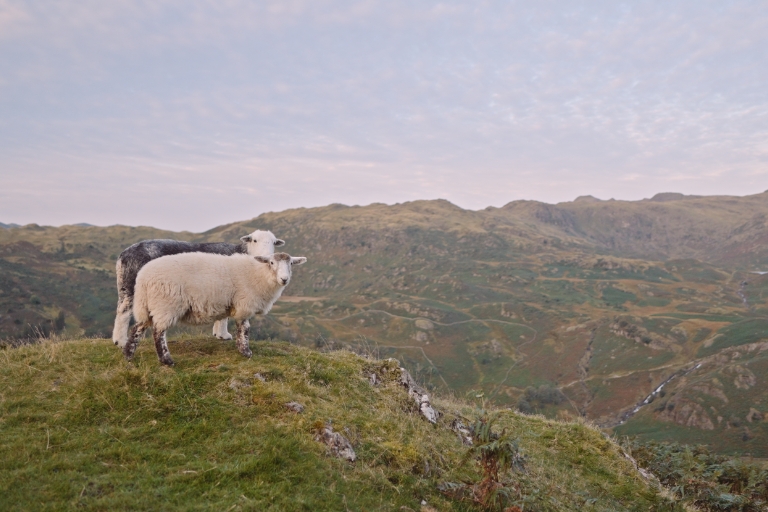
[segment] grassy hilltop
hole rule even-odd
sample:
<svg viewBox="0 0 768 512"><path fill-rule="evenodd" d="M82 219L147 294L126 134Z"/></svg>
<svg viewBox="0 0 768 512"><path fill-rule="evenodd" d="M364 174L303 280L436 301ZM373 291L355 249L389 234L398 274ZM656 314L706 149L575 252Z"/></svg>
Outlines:
<svg viewBox="0 0 768 512"><path fill-rule="evenodd" d="M404 389L383 371L391 362L362 358L344 350L324 354L285 343L253 342L254 357L248 361L238 354L233 343L186 337L170 344L178 365L171 369L159 366L152 344L144 340L133 363L127 363L108 339L87 339L0 349L0 509L5 510L266 510L477 510L473 504L444 496L437 488L446 482L478 481L481 469L473 460L460 464L468 449L450 426L457 417L469 423L482 414L500 414L494 428L512 434L524 459L522 468L503 475L508 484L510 501L525 510L684 510L640 475L618 446L582 422L564 423L507 411L479 411L476 405L436 395L431 400L442 415L435 426L421 417ZM351 440L358 459L352 463L331 456L313 434L317 427L328 423ZM300 414L289 410L284 404L295 401L306 407ZM383 376L380 384L373 386L368 377L374 371Z"/></svg>
<svg viewBox="0 0 768 512"><path fill-rule="evenodd" d="M555 205L522 200L480 211L466 211L446 201L418 201L396 205L342 206L288 210L222 226L201 234L164 232L147 228L66 226L59 228L32 226L0 230L0 337L34 337L36 332L72 335L109 334L115 306L114 259L124 247L147 237L233 242L254 229L270 229L287 242L286 251L308 257L310 262L297 270L285 296L262 322L255 322L252 337L283 339L301 345L325 348L361 346L398 359L430 389L484 395L491 403L562 418L585 417L619 434L637 434L644 438L705 443L719 452L768 457L768 276L754 272L768 270L768 193L744 197L696 197L665 193L644 201L601 201L588 197ZM664 382L664 388L636 411L637 406Z"/></svg>

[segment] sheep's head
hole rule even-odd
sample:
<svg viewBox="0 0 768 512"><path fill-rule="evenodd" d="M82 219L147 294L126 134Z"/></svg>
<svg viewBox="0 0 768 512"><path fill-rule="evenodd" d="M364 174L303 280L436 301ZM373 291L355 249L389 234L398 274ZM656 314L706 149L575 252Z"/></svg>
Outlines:
<svg viewBox="0 0 768 512"><path fill-rule="evenodd" d="M256 261L269 265L275 277L279 286L286 286L289 282L291 278L293 265L301 265L307 261L307 257L293 257L286 253L276 253L270 256L255 256Z"/></svg>
<svg viewBox="0 0 768 512"><path fill-rule="evenodd" d="M248 253L254 256L261 255L266 256L274 254L275 248L285 245L285 241L281 239L277 239L271 231L257 230L240 238L241 241L247 244Z"/></svg>

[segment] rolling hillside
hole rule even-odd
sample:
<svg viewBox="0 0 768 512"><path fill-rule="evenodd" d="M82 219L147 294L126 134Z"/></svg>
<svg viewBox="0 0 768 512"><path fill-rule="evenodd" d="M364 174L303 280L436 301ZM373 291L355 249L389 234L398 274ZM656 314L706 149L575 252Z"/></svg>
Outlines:
<svg viewBox="0 0 768 512"><path fill-rule="evenodd" d="M337 205L264 214L256 218L218 227L202 234L165 232L149 228L64 226L60 228L29 226L0 230L0 337L21 338L54 332L75 335L108 335L114 312L114 259L123 248L141 239L162 237L201 241L233 241L254 229L270 229L286 241L289 254L308 256L310 262L297 270L284 298L267 318L255 323L252 338L277 338L314 347L360 346L399 358L427 387L482 395L499 405L560 417L584 416L609 429L650 438L706 443L719 451L768 457L768 306L768 276L757 272L768 271L768 192L745 197L695 197L664 193L643 201L602 201L588 197L555 205L522 200L480 211L467 211L441 200L358 207Z"/></svg>

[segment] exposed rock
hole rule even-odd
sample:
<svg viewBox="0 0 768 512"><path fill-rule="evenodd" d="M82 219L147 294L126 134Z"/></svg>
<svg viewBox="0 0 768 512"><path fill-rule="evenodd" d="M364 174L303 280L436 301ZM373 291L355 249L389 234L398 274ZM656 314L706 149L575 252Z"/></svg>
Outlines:
<svg viewBox="0 0 768 512"><path fill-rule="evenodd" d="M468 446L473 444L473 439L470 431L466 425L459 419L456 419L451 422L451 429L457 433L463 444Z"/></svg>
<svg viewBox="0 0 768 512"><path fill-rule="evenodd" d="M297 402L289 402L284 404L286 408L294 412L299 413L303 412L304 408L305 407Z"/></svg>
<svg viewBox="0 0 768 512"><path fill-rule="evenodd" d="M670 349L671 341L655 333L652 333L643 327L629 321L625 318L623 319L617 317L614 322L610 326L611 331L615 334L636 342L644 344L655 350L661 350Z"/></svg>
<svg viewBox="0 0 768 512"><path fill-rule="evenodd" d="M443 313L437 310L434 310L430 308L424 308L405 302L386 302L386 306L398 310L402 310L409 314L415 315L422 318L418 319L418 320L430 318L435 321L441 321L443 317Z"/></svg>
<svg viewBox="0 0 768 512"><path fill-rule="evenodd" d="M690 389L694 391L698 391L702 393L722 400L726 405L730 401L720 387L716 383L712 382L713 383L706 383L694 385Z"/></svg>
<svg viewBox="0 0 768 512"><path fill-rule="evenodd" d="M368 379L370 383L374 386L381 382L392 381L396 381L406 389L409 395L415 402L420 412L426 419L432 423L436 423L439 414L431 405L427 392L420 386L416 383L408 371L401 367L396 359L389 358L384 360L369 374Z"/></svg>
<svg viewBox="0 0 768 512"><path fill-rule="evenodd" d="M425 394L421 396L419 405L420 411L425 418L433 424L437 422L438 416L437 411L433 409L429 401L428 395Z"/></svg>
<svg viewBox="0 0 768 512"><path fill-rule="evenodd" d="M728 373L736 374L734 381L734 385L739 389L747 390L756 385L756 377L752 371L747 368L740 366L735 366L730 368Z"/></svg>
<svg viewBox="0 0 768 512"><path fill-rule="evenodd" d="M500 312L501 316L509 318L517 318L517 316L515 312L510 310L507 310L505 305L503 303L501 306L501 310Z"/></svg>
<svg viewBox="0 0 768 512"><path fill-rule="evenodd" d="M249 381L245 380L241 380L236 378L232 378L229 384L229 388L234 390L251 387L251 383Z"/></svg>
<svg viewBox="0 0 768 512"><path fill-rule="evenodd" d="M315 441L322 442L327 445L331 454L336 457L345 459L351 462L356 461L356 455L352 446L348 439L339 433L338 432L334 432L331 425L326 425L315 434Z"/></svg>
<svg viewBox="0 0 768 512"><path fill-rule="evenodd" d="M764 418L764 414L757 410L753 408L750 408L750 410L746 417L746 420L751 423L755 421L762 421Z"/></svg>
<svg viewBox="0 0 768 512"><path fill-rule="evenodd" d="M401 367L400 369L400 383L407 389L408 393L414 400L423 416L432 423L436 423L438 414L431 406L428 395L424 389L417 385L407 370Z"/></svg>
<svg viewBox="0 0 768 512"><path fill-rule="evenodd" d="M255 373L254 376L257 379L262 382L266 382L266 378L260 373Z"/></svg>
<svg viewBox="0 0 768 512"><path fill-rule="evenodd" d="M714 430L714 424L702 406L696 403L685 400L680 400L675 402L670 402L659 415L659 418L665 421L670 421L684 426L706 430Z"/></svg>
<svg viewBox="0 0 768 512"><path fill-rule="evenodd" d="M653 482L657 485L659 484L657 477L649 471L641 467L634 458L625 451L624 448L620 448L621 454L633 465L635 469L646 481Z"/></svg>

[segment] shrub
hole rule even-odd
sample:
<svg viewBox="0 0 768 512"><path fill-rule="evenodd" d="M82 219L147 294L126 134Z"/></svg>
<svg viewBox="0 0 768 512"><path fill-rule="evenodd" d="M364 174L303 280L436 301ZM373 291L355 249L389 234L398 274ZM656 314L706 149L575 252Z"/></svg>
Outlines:
<svg viewBox="0 0 768 512"><path fill-rule="evenodd" d="M692 447L673 443L641 442L637 440L626 440L625 444L640 466L650 471L679 498L705 511L752 512L768 510L768 470L755 465L721 455L712 454L703 446Z"/></svg>
<svg viewBox="0 0 768 512"><path fill-rule="evenodd" d="M520 498L520 488L515 482L508 478L507 471L524 471L524 458L520 453L517 439L511 439L504 429L499 435L492 431L493 420L483 415L470 429L474 443L463 457L461 464L465 464L469 460L474 459L480 466L482 473L481 480L473 484L446 482L439 487L441 492L455 499L466 500L476 503L486 510L503 510L514 509L513 498Z"/></svg>

